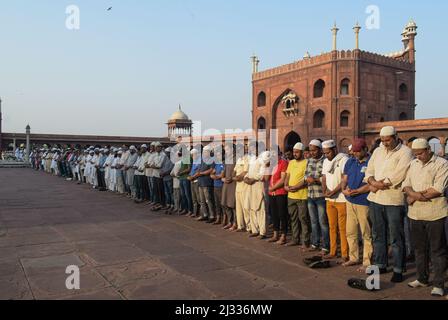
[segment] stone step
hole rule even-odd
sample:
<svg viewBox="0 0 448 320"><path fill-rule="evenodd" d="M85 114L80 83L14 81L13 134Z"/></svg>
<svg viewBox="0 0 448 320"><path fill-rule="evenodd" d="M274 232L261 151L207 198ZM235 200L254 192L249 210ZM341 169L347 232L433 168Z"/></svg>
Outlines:
<svg viewBox="0 0 448 320"><path fill-rule="evenodd" d="M2 161L4 160L0 161L0 168L29 168L30 166L30 164L29 163L14 161Z"/></svg>

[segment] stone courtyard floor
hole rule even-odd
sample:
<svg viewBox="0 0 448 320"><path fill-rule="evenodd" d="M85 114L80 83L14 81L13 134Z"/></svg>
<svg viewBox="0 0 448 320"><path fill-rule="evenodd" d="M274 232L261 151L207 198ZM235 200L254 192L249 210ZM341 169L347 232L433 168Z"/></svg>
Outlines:
<svg viewBox="0 0 448 320"><path fill-rule="evenodd" d="M396 285L389 283L390 274L383 275L380 292L368 292L352 289L347 286L347 279L358 275L355 269L338 266L322 270L313 270L302 264L303 257L296 248L281 247L258 239L249 239L246 233L231 233L220 228L180 216L168 216L152 212L144 205L137 205L125 197L106 192L97 192L86 185L82 185L29 169L0 169L0 299L420 299L431 299L430 288L411 289L405 284L415 276L415 267L410 265L405 283ZM68 290L65 285L68 276L65 272L68 265L75 265L80 267L80 290Z"/></svg>

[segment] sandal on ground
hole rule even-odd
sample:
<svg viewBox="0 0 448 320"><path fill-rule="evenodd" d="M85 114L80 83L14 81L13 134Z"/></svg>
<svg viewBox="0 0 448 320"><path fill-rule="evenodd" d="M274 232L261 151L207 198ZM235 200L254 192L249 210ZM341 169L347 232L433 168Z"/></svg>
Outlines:
<svg viewBox="0 0 448 320"><path fill-rule="evenodd" d="M376 289L372 288L373 289L368 289L366 285L366 281L362 279L356 278L350 278L347 283L350 288L366 291L376 291Z"/></svg>
<svg viewBox="0 0 448 320"><path fill-rule="evenodd" d="M360 262L352 261L349 261L342 263L343 268L344 267L348 267L355 266L360 264Z"/></svg>
<svg viewBox="0 0 448 320"><path fill-rule="evenodd" d="M329 261L317 261L310 264L309 263L309 267L313 269L323 269L330 268L331 266L331 262Z"/></svg>
<svg viewBox="0 0 448 320"><path fill-rule="evenodd" d="M304 258L303 261L306 265L310 265L315 262L322 261L322 256L314 256L312 257Z"/></svg>

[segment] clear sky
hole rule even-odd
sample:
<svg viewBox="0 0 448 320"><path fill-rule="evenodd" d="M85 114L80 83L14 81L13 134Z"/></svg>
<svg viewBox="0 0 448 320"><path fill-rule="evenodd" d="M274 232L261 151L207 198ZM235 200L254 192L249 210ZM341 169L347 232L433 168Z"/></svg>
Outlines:
<svg viewBox="0 0 448 320"><path fill-rule="evenodd" d="M444 85L448 67L446 60L448 49L446 32L448 5L446 1L398 1L368 0L334 1L192 0L13 0L0 2L0 95L3 100L3 131L22 132L28 122L35 133L97 134L111 135L164 136L167 132L165 123L180 103L192 120L202 120L202 128L249 128L251 124L251 71L250 56L255 52L260 58L260 70L301 59L306 51L314 55L331 50L331 28L335 20L339 28L338 49L352 49L354 45L353 25L358 20L363 27L360 38L360 49L381 53L402 50L401 31L411 17L419 25L416 43L417 55L417 118L448 117L446 104L448 93ZM75 31L66 29L67 5L77 5L80 10L80 30ZM367 30L364 23L368 17L365 9L370 5L376 5L380 10L380 29Z"/></svg>

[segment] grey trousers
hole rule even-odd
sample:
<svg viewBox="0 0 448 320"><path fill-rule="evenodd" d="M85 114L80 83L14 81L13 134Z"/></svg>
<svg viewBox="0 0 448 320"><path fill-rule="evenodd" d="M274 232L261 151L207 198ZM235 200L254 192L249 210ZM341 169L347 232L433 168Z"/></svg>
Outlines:
<svg viewBox="0 0 448 320"><path fill-rule="evenodd" d="M200 201L199 186L198 182L191 182L191 191L193 207L193 213L194 215L198 215L199 213L200 205Z"/></svg>
<svg viewBox="0 0 448 320"><path fill-rule="evenodd" d="M173 188L173 190L174 206L175 210L181 210L181 193L180 188Z"/></svg>
<svg viewBox="0 0 448 320"><path fill-rule="evenodd" d="M223 207L223 209L225 212L227 216L228 222L229 224L233 224L236 223L235 208Z"/></svg>
<svg viewBox="0 0 448 320"><path fill-rule="evenodd" d="M292 241L298 244L301 242L302 245L309 246L310 244L311 228L310 218L308 213L307 200L294 200L288 198L288 212L290 216L291 224L292 237Z"/></svg>
<svg viewBox="0 0 448 320"><path fill-rule="evenodd" d="M216 217L219 218L217 217L223 218L224 213L224 209L221 204L222 194L222 187L214 187L213 191L214 193L214 201Z"/></svg>
<svg viewBox="0 0 448 320"><path fill-rule="evenodd" d="M199 187L200 198L200 202L202 217L210 219L214 219L215 217L214 205L213 196L213 187Z"/></svg>
<svg viewBox="0 0 448 320"><path fill-rule="evenodd" d="M447 268L447 245L445 241L445 218L435 221L428 221L414 220L410 219L411 236L414 244L415 250L418 280L423 283L428 283L429 279L429 262L430 258L433 265L434 276L433 283L434 286L440 288L444 288L445 278L445 272Z"/></svg>

